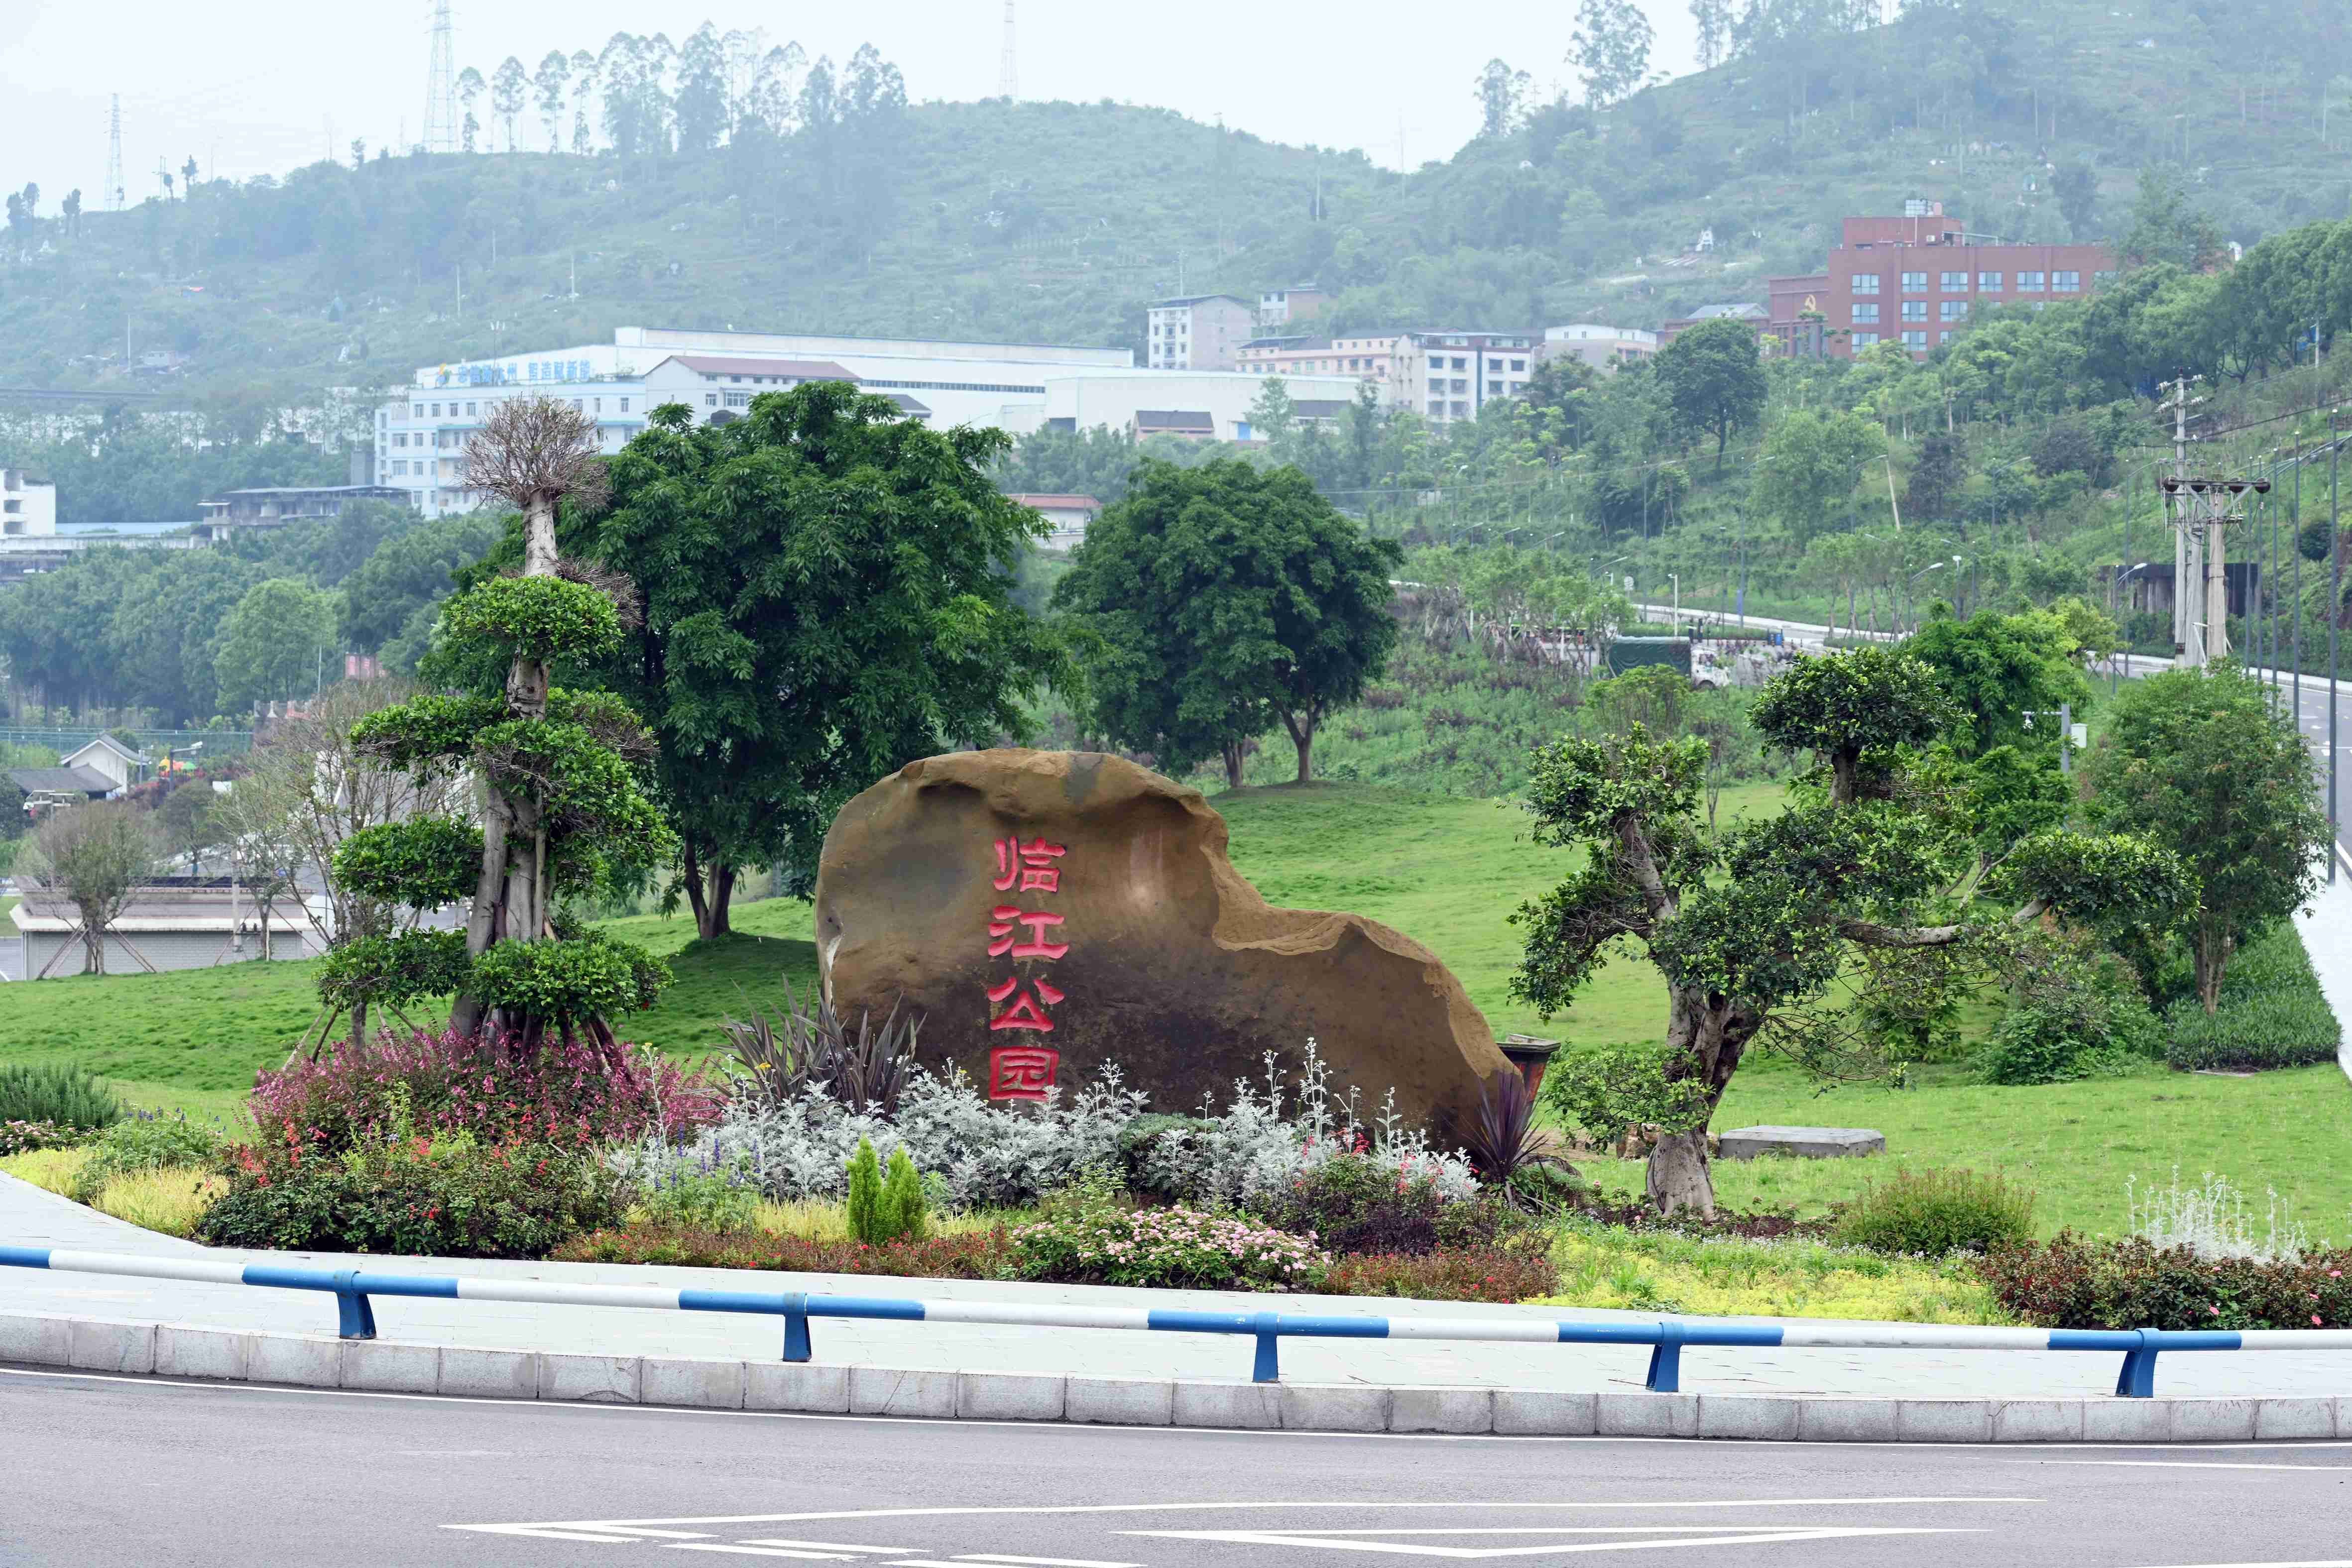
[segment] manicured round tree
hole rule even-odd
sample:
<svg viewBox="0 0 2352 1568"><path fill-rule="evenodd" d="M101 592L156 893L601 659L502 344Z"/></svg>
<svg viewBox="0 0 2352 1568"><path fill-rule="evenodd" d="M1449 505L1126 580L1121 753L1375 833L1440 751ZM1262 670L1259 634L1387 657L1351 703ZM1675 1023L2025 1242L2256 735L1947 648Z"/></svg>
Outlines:
<svg viewBox="0 0 2352 1568"><path fill-rule="evenodd" d="M651 869L674 852L673 835L646 794L641 771L652 743L635 716L614 697L552 687L551 667L597 659L616 646L623 628L614 598L567 573L556 554L554 523L560 503L593 510L606 495L593 421L564 402L533 397L499 404L468 448L467 478L474 488L514 503L526 518L523 575L490 579L452 600L442 613L443 640L454 662L503 660L508 673L499 695L433 694L376 713L353 728L354 742L376 759L422 777L467 776L474 784L478 826L427 817L367 830L347 841L336 856L337 875L375 895L427 907L471 897L462 955L449 934L418 932L352 946L321 977L360 998L454 988L453 1029L496 1030L530 1051L551 1029L570 1039L575 1030L617 1050L606 1016L649 1006L669 978L667 968L638 947L567 926L555 911L561 894L592 890L609 872Z"/></svg>

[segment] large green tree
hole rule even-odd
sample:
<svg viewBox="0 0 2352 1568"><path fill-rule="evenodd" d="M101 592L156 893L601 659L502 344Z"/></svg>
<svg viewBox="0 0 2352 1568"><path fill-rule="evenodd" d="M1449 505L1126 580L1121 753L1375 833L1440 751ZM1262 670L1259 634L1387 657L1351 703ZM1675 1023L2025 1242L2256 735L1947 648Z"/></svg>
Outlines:
<svg viewBox="0 0 2352 1568"><path fill-rule="evenodd" d="M2009 616L1983 611L1964 621L1948 616L1929 620L1905 645L1906 652L1935 672L1943 690L1958 704L1962 722L1948 737L1956 750L1969 758L1997 747L2054 738L2061 706L2070 705L2075 718L2086 718L2095 695L2080 663L2078 645L2061 616L2039 611Z"/></svg>
<svg viewBox="0 0 2352 1568"><path fill-rule="evenodd" d="M1800 410L1790 413L1774 427L1765 442L1751 490L1751 500L1758 510L1780 523L1799 550L1841 517L1864 466L1886 453L1885 431L1875 421L1850 412Z"/></svg>
<svg viewBox="0 0 2352 1568"><path fill-rule="evenodd" d="M1712 434L1717 442L1717 470L1719 475L1730 434L1759 423L1769 392L1757 333L1748 322L1713 318L1685 329L1655 356L1652 365L1677 423L1688 433Z"/></svg>
<svg viewBox="0 0 2352 1568"><path fill-rule="evenodd" d="M257 584L240 599L229 615L215 664L219 703L224 711L242 711L264 703L316 693L329 674L327 664L334 662L333 676L341 677L340 607L336 598L297 579L278 578Z"/></svg>
<svg viewBox="0 0 2352 1568"><path fill-rule="evenodd" d="M2317 865L2329 846L2316 765L2297 731L2291 709L2275 703L2263 681L2226 664L2205 673L2180 669L2126 685L2086 766L2095 820L2115 830L2144 834L2175 851L2197 875L2199 891L2189 937L2196 992L2209 1014L2215 1010L2228 959L2252 936L2291 913L2317 888Z"/></svg>
<svg viewBox="0 0 2352 1568"><path fill-rule="evenodd" d="M1710 834L1698 810L1706 746L1696 737L1659 741L1639 724L1620 738L1562 740L1535 752L1528 795L1538 843L1583 852L1583 864L1551 893L1513 916L1529 934L1512 993L1548 1015L1569 1007L1620 944L1632 944L1662 972L1669 999L1664 1071L1695 1110L1661 1137L1649 1163L1648 1192L1660 1207L1713 1209L1704 1128L1747 1051L1760 1040L1822 1072L1853 1072L1853 1019L1871 1016L1872 986L1929 962L1990 980L2010 970L2042 916L2111 923L2166 920L2187 889L2179 861L2141 838L2047 832L2010 847L1996 875L1983 877L1966 815L1941 805L1929 779L1911 780L1916 747L1951 724L1954 713L1929 670L1904 653L1876 647L1800 661L1767 686L1755 709L1756 727L1777 746L1815 753L1821 770L1788 812ZM1908 955L1905 964L1860 964L1864 954ZM1850 1008L1832 987L1858 988Z"/></svg>
<svg viewBox="0 0 2352 1568"><path fill-rule="evenodd" d="M1335 509L1296 468L1262 471L1238 460L1220 460L1192 470L1150 462L1137 476L1128 499L1096 519L1053 601L1093 632L1101 648L1089 668L1091 722L1121 744L1154 751L1171 771L1222 755L1231 784L1239 784L1244 745L1278 718L1296 747L1298 782L1310 780L1313 738L1325 717L1356 701L1384 667L1397 640L1391 580L1403 552Z"/></svg>
<svg viewBox="0 0 2352 1568"><path fill-rule="evenodd" d="M1026 734L1024 703L1066 667L1056 637L1010 601L1022 548L1044 530L1038 517L1001 497L987 476L1010 442L1001 432L964 427L938 432L843 382L820 382L758 398L741 421L699 427L683 404L656 409L648 429L611 462L612 510L566 530L575 549L630 580L639 613L596 674L645 719L656 737L658 796L678 835L678 882L706 938L728 932L730 891L744 867L775 865L803 887L811 883L826 824L843 800L908 761L950 747Z"/></svg>

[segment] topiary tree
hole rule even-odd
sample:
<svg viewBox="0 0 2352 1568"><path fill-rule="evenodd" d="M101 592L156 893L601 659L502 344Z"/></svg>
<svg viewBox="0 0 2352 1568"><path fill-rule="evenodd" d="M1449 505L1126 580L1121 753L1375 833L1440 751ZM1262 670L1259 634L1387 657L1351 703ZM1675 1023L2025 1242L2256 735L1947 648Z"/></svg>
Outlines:
<svg viewBox="0 0 2352 1568"><path fill-rule="evenodd" d="M503 687L496 695L434 694L373 714L353 728L354 742L373 758L424 779L463 775L473 780L478 825L429 816L369 829L350 837L335 853L337 876L366 894L426 907L471 899L461 956L446 934L415 932L353 948L323 977L355 1002L454 989L453 1029L499 1030L530 1051L551 1029L570 1039L576 1030L617 1051L605 1015L649 1006L669 978L667 968L637 947L571 928L556 913L560 895L591 890L608 872L649 870L673 852L675 839L646 795L640 769L652 744L633 714L613 697L552 687L551 667L608 654L623 632L614 598L557 557L554 521L561 503L593 511L606 496L593 421L565 402L519 397L498 406L469 445L467 473L471 487L510 502L524 514L523 574L488 580L449 601L442 614L443 641L454 665L504 664Z"/></svg>
<svg viewBox="0 0 2352 1568"><path fill-rule="evenodd" d="M1984 874L1959 790L1942 790L1913 750L1951 722L1952 709L1924 666L1897 653L1874 648L1801 661L1766 687L1756 707L1757 725L1780 746L1814 750L1823 760L1787 813L1710 834L1698 816L1706 747L1700 739L1658 740L1641 724L1622 737L1563 740L1534 753L1528 799L1538 842L1584 851L1585 864L1543 899L1512 916L1529 935L1512 993L1548 1016L1566 1008L1620 944L1633 944L1658 968L1668 988L1665 1079L1696 1083L1698 1112L1659 1141L1649 1161L1648 1194L1662 1209L1714 1207L1704 1130L1747 1051L1760 1039L1822 1076L1856 1076L1886 1069L1857 1036L1874 982L1919 986L1918 964L1932 961L1990 982L2009 972L2044 915L2095 927L2169 921L2192 885L2177 858L2141 838L2047 832L2024 840ZM1866 950L1914 955L1914 964L1885 967L1855 962Z"/></svg>

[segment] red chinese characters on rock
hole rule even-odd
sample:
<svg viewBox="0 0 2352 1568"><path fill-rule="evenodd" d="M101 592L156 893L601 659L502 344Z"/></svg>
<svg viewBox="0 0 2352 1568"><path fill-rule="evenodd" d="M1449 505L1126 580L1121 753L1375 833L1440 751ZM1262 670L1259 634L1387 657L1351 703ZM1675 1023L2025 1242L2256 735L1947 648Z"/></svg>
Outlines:
<svg viewBox="0 0 2352 1568"><path fill-rule="evenodd" d="M1048 1048L1032 1046L1000 1047L991 1051L989 1099L1046 1100L1055 1084L1059 1053Z"/></svg>
<svg viewBox="0 0 2352 1568"><path fill-rule="evenodd" d="M1066 956L1071 944L1057 938L1066 916L1052 911L1001 903L990 908L987 956L1021 962L1051 962ZM1042 977L1014 974L986 988L991 1031L1024 1030L1045 1036L1057 1027L1049 1009L1065 1001L1066 993ZM999 893L1058 894L1062 862L1068 848L1036 837L1024 844L1016 834L992 841L995 874L991 885ZM991 1099L1045 1099L1055 1084L1059 1052L1041 1044L992 1050L989 1093Z"/></svg>

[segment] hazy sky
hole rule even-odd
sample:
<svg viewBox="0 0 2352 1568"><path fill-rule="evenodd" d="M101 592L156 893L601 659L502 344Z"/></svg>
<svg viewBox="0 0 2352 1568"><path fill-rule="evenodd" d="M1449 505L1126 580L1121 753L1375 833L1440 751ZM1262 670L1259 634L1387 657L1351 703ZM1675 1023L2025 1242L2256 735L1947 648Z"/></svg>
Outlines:
<svg viewBox="0 0 2352 1568"><path fill-rule="evenodd" d="M157 158L239 178L308 163L359 137L373 147L421 134L432 5L425 0L345 5L313 0L237 0L210 7L170 0L0 0L0 185L41 184L45 214L75 186L95 209L104 179L109 94L121 95L126 184L132 203L157 192ZM1545 86L1563 79L1574 6L1566 0L1317 0L1269 8L1245 0L1190 0L1182 5L1102 5L1099 0L1018 0L1020 89L1024 99L1118 99L1168 108L1284 141L1362 149L1385 165L1397 162L1400 141L1411 163L1450 155L1475 127L1470 82L1487 59L1499 56ZM897 0L844 10L736 0L455 0L456 62L488 73L509 53L532 67L551 48L597 50L615 30L687 36L708 16L841 59L869 40L902 69L911 99L973 99L997 91L1003 0ZM1653 68L1689 69L1693 30L1682 0L1642 0L1660 35Z"/></svg>

